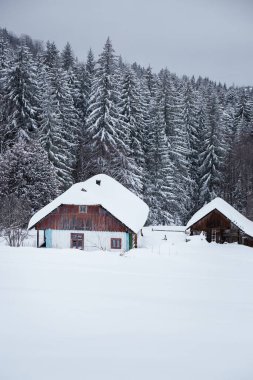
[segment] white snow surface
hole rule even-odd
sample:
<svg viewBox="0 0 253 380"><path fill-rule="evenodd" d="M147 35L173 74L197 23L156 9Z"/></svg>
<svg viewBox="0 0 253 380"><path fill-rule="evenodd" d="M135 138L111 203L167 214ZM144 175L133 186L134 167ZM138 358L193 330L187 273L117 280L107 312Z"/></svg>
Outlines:
<svg viewBox="0 0 253 380"><path fill-rule="evenodd" d="M248 235L253 237L253 222L248 219L235 209L229 204L221 198L218 197L213 200L204 206L194 214L187 224L186 229L190 228L194 224L215 209L219 211L235 225Z"/></svg>
<svg viewBox="0 0 253 380"><path fill-rule="evenodd" d="M149 208L146 203L114 179L104 174L101 174L94 176L84 182L77 183L72 186L65 192L40 210L32 217L29 223L28 230L62 204L69 205L100 205L103 207L135 233L137 233L144 225L147 219ZM100 185L95 184L97 180L101 181Z"/></svg>
<svg viewBox="0 0 253 380"><path fill-rule="evenodd" d="M143 247L129 252L124 256L107 252L85 252L72 250L42 249L27 247L18 248L0 247L0 379L7 380L70 380L119 380L169 380L251 380L253 376L252 354L253 344L253 249L235 244L209 244L199 236L194 236L190 242L185 243L185 234L176 232L168 233L166 242L163 232L153 231L150 227L143 230L144 235L140 242Z"/></svg>

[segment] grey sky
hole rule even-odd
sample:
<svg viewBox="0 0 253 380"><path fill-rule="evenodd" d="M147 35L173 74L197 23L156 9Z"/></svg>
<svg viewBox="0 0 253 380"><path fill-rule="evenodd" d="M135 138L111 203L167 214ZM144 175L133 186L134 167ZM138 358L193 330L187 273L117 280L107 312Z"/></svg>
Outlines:
<svg viewBox="0 0 253 380"><path fill-rule="evenodd" d="M18 35L25 33L36 39L55 41L60 50L68 40L71 44L75 53L81 59L85 58L90 46L96 55L101 51L108 35L111 37L115 51L130 63L135 61L140 64L146 66L150 64L156 73L163 67L167 66L169 70L178 74L209 76L210 79L237 85L253 85L253 0L101 0L0 0L0 26L4 27Z"/></svg>

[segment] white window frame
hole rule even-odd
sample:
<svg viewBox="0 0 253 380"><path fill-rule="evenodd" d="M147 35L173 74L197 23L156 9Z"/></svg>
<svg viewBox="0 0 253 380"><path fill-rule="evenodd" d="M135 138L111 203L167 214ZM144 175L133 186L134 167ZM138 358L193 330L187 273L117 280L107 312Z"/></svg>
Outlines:
<svg viewBox="0 0 253 380"><path fill-rule="evenodd" d="M111 238L111 249L122 249L122 238L118 238L114 237L116 238ZM114 242L116 243L114 247L114 245L113 241Z"/></svg>
<svg viewBox="0 0 253 380"><path fill-rule="evenodd" d="M87 205L79 205L79 213L87 213Z"/></svg>

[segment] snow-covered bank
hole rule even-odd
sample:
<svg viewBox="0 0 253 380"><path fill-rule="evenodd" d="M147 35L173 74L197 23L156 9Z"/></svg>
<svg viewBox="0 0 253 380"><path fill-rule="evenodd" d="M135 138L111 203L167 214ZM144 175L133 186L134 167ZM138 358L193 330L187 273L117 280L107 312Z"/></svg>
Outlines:
<svg viewBox="0 0 253 380"><path fill-rule="evenodd" d="M27 379L45 380L80 379L146 379L200 380L253 379L252 357L253 339L253 249L241 246L209 244L199 241L186 243L182 241L165 242L159 249L137 249L122 257L117 254L94 252L90 253L68 250L0 247L0 359L0 379Z"/></svg>

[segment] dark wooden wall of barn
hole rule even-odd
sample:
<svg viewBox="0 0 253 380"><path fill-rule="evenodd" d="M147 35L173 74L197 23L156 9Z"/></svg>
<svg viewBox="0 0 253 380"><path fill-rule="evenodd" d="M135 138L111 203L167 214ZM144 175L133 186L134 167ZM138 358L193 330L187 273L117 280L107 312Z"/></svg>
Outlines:
<svg viewBox="0 0 253 380"><path fill-rule="evenodd" d="M83 213L79 211L79 206L73 205L61 205L42 220L35 226L37 230L53 229L62 230L80 230L99 231L122 232L127 232L128 228L117 219L99 205L95 206L87 206L87 212Z"/></svg>
<svg viewBox="0 0 253 380"><path fill-rule="evenodd" d="M230 229L231 225L230 221L222 215L219 211L215 210L208 214L193 225L191 229L193 230L200 231L205 231L208 229L213 228Z"/></svg>
<svg viewBox="0 0 253 380"><path fill-rule="evenodd" d="M249 237L222 214L218 210L214 210L208 214L204 217L195 223L191 228L191 234L198 233L204 230L207 234L207 240L211 242L211 232L213 229L217 230L217 238L218 238L217 242L230 242L228 243L236 242L252 247L253 247L253 238Z"/></svg>

